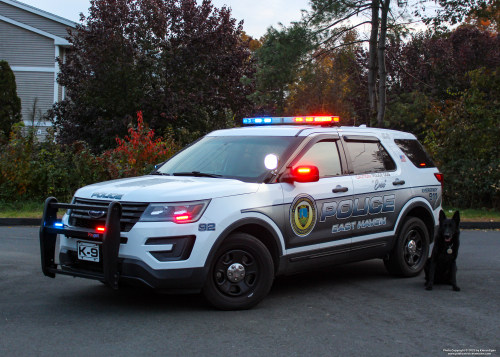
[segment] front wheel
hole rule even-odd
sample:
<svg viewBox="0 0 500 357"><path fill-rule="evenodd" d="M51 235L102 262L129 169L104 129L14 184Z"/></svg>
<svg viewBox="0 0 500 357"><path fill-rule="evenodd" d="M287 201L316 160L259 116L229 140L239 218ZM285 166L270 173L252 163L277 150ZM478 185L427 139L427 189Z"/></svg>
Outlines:
<svg viewBox="0 0 500 357"><path fill-rule="evenodd" d="M429 251L429 234L427 228L421 219L414 217L407 217L404 222L401 230L397 237L397 240L393 249L389 255L389 259L384 260L384 264L389 273L396 276L403 277L414 277L420 274L427 260Z"/></svg>
<svg viewBox="0 0 500 357"><path fill-rule="evenodd" d="M263 243L251 235L243 233L233 233L221 245L217 252L211 265L203 291L204 296L215 307L222 310L237 310L250 309L259 303L267 294L271 288L274 277L274 267L272 257Z"/></svg>

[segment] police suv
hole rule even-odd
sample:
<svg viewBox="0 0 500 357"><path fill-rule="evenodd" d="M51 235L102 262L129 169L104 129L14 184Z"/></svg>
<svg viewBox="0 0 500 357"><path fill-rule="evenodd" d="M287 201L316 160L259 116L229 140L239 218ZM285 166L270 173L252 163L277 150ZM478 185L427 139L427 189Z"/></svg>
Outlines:
<svg viewBox="0 0 500 357"><path fill-rule="evenodd" d="M244 118L247 127L215 131L195 142L159 166L149 175L94 184L79 189L70 204L60 203L54 198L47 198L40 233L42 270L49 278L59 274L99 280L114 288L121 284L142 284L166 293L202 292L209 302L221 310L248 309L259 303L269 291L275 276L327 266L382 257L388 271L395 276L410 277L418 275L424 267L437 227L441 203L443 177L413 134L376 128L332 126L339 117L275 117L270 118ZM57 217L58 208L67 210L61 221Z"/></svg>

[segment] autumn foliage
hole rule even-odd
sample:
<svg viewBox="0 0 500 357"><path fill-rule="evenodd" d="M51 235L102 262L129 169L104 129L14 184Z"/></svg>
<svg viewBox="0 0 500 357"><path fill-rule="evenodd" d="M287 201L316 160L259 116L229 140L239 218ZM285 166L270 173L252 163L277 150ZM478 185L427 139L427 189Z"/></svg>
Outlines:
<svg viewBox="0 0 500 357"><path fill-rule="evenodd" d="M118 146L114 149L106 151L102 156L102 160L108 165L109 174L113 178L128 177L140 175L153 170L155 164L165 161L179 149L177 145L171 137L161 138L154 139L154 130L150 129L143 119L142 111L137 112L137 128L129 127L128 134L124 139L116 138Z"/></svg>
<svg viewBox="0 0 500 357"><path fill-rule="evenodd" d="M35 135L21 136L22 125L16 125L8 143L3 146L0 155L0 201L42 200L49 196L54 196L61 200L70 200L75 191L83 186L98 182L147 174L154 169L154 165L166 160L174 154L179 148L171 136L159 137L155 138L154 130L150 129L143 121L142 112L137 112L137 127L130 125L127 136L123 139L116 137L117 147L109 150L99 155L94 154L85 142L77 141L69 145L61 145L54 142L54 132L50 131L47 140L43 142L38 142Z"/></svg>
<svg viewBox="0 0 500 357"><path fill-rule="evenodd" d="M250 39L245 40L242 36L242 23L231 17L231 10L226 7L217 8L209 1L179 0L92 0L89 14L69 37L72 48L65 61L59 61L60 71L58 82L66 88L67 99L57 103L49 114L58 129L58 141L67 144L84 139L97 154L114 147L116 134L121 137L127 134L127 126L138 108L143 108L145 121L161 136L172 131L177 135L184 129L204 133L229 126L235 117L242 117L252 106L246 96L252 92L252 82L244 84L240 80L253 77L254 69L250 55Z"/></svg>

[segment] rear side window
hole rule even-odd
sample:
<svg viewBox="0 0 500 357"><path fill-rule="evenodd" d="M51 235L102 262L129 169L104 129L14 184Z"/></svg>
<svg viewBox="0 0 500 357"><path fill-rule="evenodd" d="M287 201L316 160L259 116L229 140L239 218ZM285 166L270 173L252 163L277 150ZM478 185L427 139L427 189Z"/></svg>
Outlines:
<svg viewBox="0 0 500 357"><path fill-rule="evenodd" d="M350 142L346 142L355 174L359 174L376 172L391 171L395 170L396 168L395 164L389 154L381 144L377 142Z"/></svg>
<svg viewBox="0 0 500 357"><path fill-rule="evenodd" d="M415 139L394 139L395 142L398 146L414 165L418 168L425 168L436 167L429 155L425 150L421 144Z"/></svg>

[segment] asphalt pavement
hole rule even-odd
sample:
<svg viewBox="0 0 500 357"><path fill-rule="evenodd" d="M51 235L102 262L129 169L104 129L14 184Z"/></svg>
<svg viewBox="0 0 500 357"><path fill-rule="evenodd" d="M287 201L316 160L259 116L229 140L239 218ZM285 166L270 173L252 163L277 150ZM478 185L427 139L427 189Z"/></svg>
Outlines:
<svg viewBox="0 0 500 357"><path fill-rule="evenodd" d="M249 311L225 312L212 309L200 295L161 295L147 289L129 288L114 291L98 282L64 276L51 279L43 276L40 267L38 227L0 227L0 356L270 356L448 356L451 350L497 350L491 356L500 356L500 231L462 231L458 265L458 282L461 292L453 292L450 286L436 285L433 291L425 291L423 275L409 279L396 279L387 273L381 260L361 262L277 278L269 295L261 304Z"/></svg>

